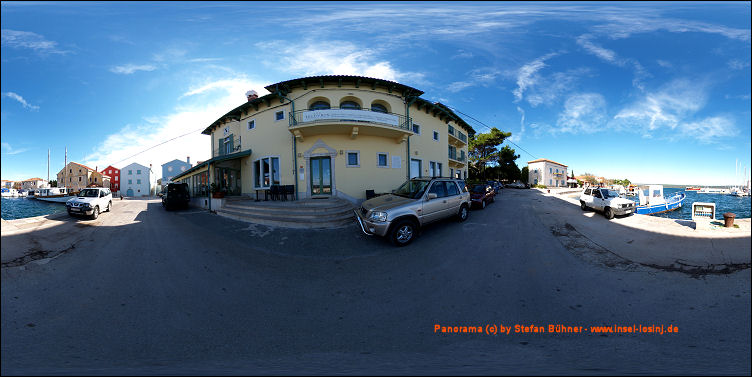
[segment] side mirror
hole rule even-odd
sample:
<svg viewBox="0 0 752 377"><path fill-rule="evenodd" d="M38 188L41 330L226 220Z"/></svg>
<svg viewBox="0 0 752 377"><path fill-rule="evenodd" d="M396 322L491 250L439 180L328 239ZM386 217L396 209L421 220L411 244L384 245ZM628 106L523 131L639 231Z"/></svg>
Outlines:
<svg viewBox="0 0 752 377"><path fill-rule="evenodd" d="M429 201L437 198L438 197L437 194L433 193L428 193L427 197L427 201Z"/></svg>

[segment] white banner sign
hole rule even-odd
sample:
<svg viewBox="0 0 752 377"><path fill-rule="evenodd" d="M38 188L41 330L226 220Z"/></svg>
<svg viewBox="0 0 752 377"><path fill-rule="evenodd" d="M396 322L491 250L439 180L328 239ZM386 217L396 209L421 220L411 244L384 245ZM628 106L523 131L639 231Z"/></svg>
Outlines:
<svg viewBox="0 0 752 377"><path fill-rule="evenodd" d="M307 111L302 114L302 122L310 122L322 120L350 120L380 123L395 126L399 126L399 120L397 116L378 112L359 110L327 109L325 110L321 110Z"/></svg>

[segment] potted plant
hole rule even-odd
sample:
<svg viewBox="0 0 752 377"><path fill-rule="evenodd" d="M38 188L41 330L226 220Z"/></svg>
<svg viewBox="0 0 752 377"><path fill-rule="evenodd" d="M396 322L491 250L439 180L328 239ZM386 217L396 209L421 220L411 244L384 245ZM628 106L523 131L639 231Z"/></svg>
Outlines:
<svg viewBox="0 0 752 377"><path fill-rule="evenodd" d="M212 197L215 198L224 198L225 194L224 190L221 189L216 183L212 183L210 187L210 191L212 192Z"/></svg>

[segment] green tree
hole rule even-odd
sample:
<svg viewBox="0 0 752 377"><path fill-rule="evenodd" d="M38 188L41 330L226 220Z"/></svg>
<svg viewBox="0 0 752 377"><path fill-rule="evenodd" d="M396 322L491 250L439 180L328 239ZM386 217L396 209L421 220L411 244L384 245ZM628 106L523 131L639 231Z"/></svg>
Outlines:
<svg viewBox="0 0 752 377"><path fill-rule="evenodd" d="M515 161L521 155L515 154L515 150L506 145L497 153L497 161L501 178L511 182L518 180L520 180L521 172Z"/></svg>
<svg viewBox="0 0 752 377"><path fill-rule="evenodd" d="M49 182L50 186L51 187L57 187L57 180L52 180Z"/></svg>
<svg viewBox="0 0 752 377"><path fill-rule="evenodd" d="M476 134L470 138L468 149L468 164L470 177L474 179L481 178L486 179L486 166L495 159L498 152L497 147L502 144L505 139L511 136L511 132L502 132L495 127L488 133L482 133Z"/></svg>
<svg viewBox="0 0 752 377"><path fill-rule="evenodd" d="M590 184L591 185L595 185L597 184L597 180L595 176L594 175L589 173L585 173L583 176L584 181Z"/></svg>
<svg viewBox="0 0 752 377"><path fill-rule="evenodd" d="M529 168L530 167L526 166L522 168L520 174L520 178L521 182L526 183L528 183L529 179Z"/></svg>

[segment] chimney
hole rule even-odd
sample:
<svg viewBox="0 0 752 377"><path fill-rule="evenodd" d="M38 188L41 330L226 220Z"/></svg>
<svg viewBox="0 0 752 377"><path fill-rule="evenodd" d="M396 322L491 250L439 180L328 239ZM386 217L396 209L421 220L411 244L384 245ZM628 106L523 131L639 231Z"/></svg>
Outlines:
<svg viewBox="0 0 752 377"><path fill-rule="evenodd" d="M250 101L258 98L258 95L256 91L255 90L251 90L245 93L248 101L250 102Z"/></svg>
<svg viewBox="0 0 752 377"><path fill-rule="evenodd" d="M187 162L190 166L190 158L191 157L187 156Z"/></svg>

